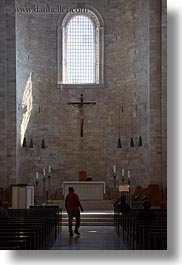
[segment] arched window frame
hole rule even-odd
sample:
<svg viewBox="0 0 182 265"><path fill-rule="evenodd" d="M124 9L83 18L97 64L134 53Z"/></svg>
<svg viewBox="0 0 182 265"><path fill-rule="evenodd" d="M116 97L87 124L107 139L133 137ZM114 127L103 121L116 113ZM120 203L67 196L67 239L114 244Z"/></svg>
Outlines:
<svg viewBox="0 0 182 265"><path fill-rule="evenodd" d="M76 5L69 8L70 12L69 12L64 16L60 15L58 19L57 28L58 37L57 42L57 88L74 88L79 87L77 88L103 87L104 83L104 22L102 17L100 13L94 8L89 5L84 4L80 6ZM95 83L91 84L68 84L64 77L66 69L66 27L71 18L77 15L84 15L89 17L92 21L94 25L95 33Z"/></svg>

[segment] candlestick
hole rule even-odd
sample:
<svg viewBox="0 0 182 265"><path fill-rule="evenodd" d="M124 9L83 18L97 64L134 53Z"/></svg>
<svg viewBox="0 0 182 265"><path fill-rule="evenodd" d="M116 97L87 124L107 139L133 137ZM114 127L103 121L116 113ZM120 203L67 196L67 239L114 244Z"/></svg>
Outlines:
<svg viewBox="0 0 182 265"><path fill-rule="evenodd" d="M43 168L43 174L45 177L45 168Z"/></svg>
<svg viewBox="0 0 182 265"><path fill-rule="evenodd" d="M39 182L39 180L37 178L35 182L36 186L38 186Z"/></svg>
<svg viewBox="0 0 182 265"><path fill-rule="evenodd" d="M113 187L114 189L113 189L113 200L115 200L116 199L116 177L117 177L116 172L114 172L114 169L116 171L116 168L115 167L113 167L113 173L112 176L113 176L114 183L113 184L114 184L114 187ZM115 166L115 165L114 165Z"/></svg>
<svg viewBox="0 0 182 265"><path fill-rule="evenodd" d="M113 173L116 173L116 165L113 165Z"/></svg>
<svg viewBox="0 0 182 265"><path fill-rule="evenodd" d="M48 202L50 198L50 194L51 180L51 175L48 175L48 192L47 196Z"/></svg>
<svg viewBox="0 0 182 265"><path fill-rule="evenodd" d="M49 166L48 169L48 173L51 173L51 166Z"/></svg>
<svg viewBox="0 0 182 265"><path fill-rule="evenodd" d="M38 180L38 172L36 172L36 180Z"/></svg>
<svg viewBox="0 0 182 265"><path fill-rule="evenodd" d="M128 171L128 179L130 179L130 171Z"/></svg>
<svg viewBox="0 0 182 265"><path fill-rule="evenodd" d="M122 169L122 176L124 176L124 169Z"/></svg>
<svg viewBox="0 0 182 265"><path fill-rule="evenodd" d="M46 178L44 174L42 181L43 179L43 203L47 202L46 201L46 194L44 193L46 193L45 189L46 185ZM44 170L43 168L43 174L44 172L45 168Z"/></svg>

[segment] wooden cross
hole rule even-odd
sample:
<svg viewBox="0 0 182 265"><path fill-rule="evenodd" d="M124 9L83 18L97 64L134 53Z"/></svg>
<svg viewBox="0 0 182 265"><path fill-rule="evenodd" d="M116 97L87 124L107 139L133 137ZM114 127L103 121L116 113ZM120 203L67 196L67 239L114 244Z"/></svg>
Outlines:
<svg viewBox="0 0 182 265"><path fill-rule="evenodd" d="M71 105L75 107L78 107L80 111L81 116L80 125L80 136L83 137L83 133L84 117L83 118L84 111L84 107L91 105L95 105L97 103L95 102L84 102L83 98L83 94L81 94L80 98L80 102L69 102L66 104Z"/></svg>

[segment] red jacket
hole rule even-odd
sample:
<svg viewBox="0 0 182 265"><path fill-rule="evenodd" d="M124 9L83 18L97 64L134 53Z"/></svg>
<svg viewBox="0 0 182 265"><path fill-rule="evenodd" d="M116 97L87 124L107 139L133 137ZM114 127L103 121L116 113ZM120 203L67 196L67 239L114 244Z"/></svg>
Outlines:
<svg viewBox="0 0 182 265"><path fill-rule="evenodd" d="M65 202L65 205L67 212L72 212L79 211L79 206L82 210L82 207L80 203L79 198L77 194L73 192L71 192L67 194Z"/></svg>

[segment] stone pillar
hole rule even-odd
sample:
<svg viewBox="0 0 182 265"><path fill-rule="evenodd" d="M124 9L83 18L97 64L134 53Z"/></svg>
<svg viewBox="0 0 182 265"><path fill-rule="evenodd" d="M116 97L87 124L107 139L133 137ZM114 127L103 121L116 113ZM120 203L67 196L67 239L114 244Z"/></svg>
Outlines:
<svg viewBox="0 0 182 265"><path fill-rule="evenodd" d="M166 108L167 100L166 89L166 85L165 64L163 67L163 63L165 63L166 49L162 44L164 45L165 41L165 35L161 35L164 30L166 25L162 24L162 1L154 0L149 0L149 110L149 135L150 133L149 140L150 168L150 178L151 182L160 184L161 188L161 192L163 192L164 184L166 177Z"/></svg>

